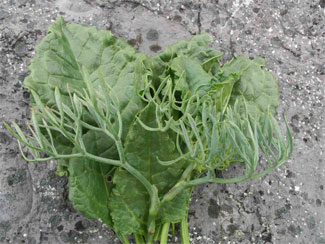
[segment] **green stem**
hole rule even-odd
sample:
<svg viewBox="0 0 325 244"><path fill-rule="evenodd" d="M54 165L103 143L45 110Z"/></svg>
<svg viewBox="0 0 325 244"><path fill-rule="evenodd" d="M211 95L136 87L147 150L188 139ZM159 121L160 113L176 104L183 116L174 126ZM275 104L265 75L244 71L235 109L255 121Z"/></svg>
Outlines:
<svg viewBox="0 0 325 244"><path fill-rule="evenodd" d="M118 236L120 240L123 244L130 244L129 240L128 239L125 235L122 235L117 233Z"/></svg>
<svg viewBox="0 0 325 244"><path fill-rule="evenodd" d="M155 226L156 226L155 222L156 216L159 210L160 206L160 201L158 195L158 189L147 180L141 173L126 162L122 163L122 167L139 180L144 186L148 192L150 197L150 205L148 218L147 231L147 242L151 243L153 241L153 237L155 232Z"/></svg>
<svg viewBox="0 0 325 244"><path fill-rule="evenodd" d="M122 163L126 162L126 158L124 152L123 146L121 140L119 139L114 138L115 140L119 155L120 159L120 160Z"/></svg>
<svg viewBox="0 0 325 244"><path fill-rule="evenodd" d="M161 206L162 205L168 201L170 201L180 192L184 190L184 188L196 186L201 184L210 183L218 183L223 184L236 183L251 179L259 178L265 175L273 170L275 168L269 168L267 169L262 171L256 174L252 175L244 176L233 178L217 178L205 177L189 181L185 181L185 180L179 182L166 194L164 196L161 202Z"/></svg>
<svg viewBox="0 0 325 244"><path fill-rule="evenodd" d="M101 157L96 156L92 154L85 152L85 157L91 160L99 162L110 165L118 166L122 166L122 163L118 160L114 160Z"/></svg>
<svg viewBox="0 0 325 244"><path fill-rule="evenodd" d="M182 220L181 225L181 243L184 244L190 244L189 235L188 229L187 216Z"/></svg>
<svg viewBox="0 0 325 244"><path fill-rule="evenodd" d="M140 172L128 163L126 162L124 162L121 166L136 178L142 183L148 192L150 197L151 198L157 195L155 188Z"/></svg>
<svg viewBox="0 0 325 244"><path fill-rule="evenodd" d="M192 172L195 168L196 164L194 163L190 163L190 165L188 165L188 166L184 171L180 179L181 180L185 180L190 176Z"/></svg>
<svg viewBox="0 0 325 244"><path fill-rule="evenodd" d="M186 187L186 183L188 183L185 181L181 181L179 182L172 188L171 189L168 193L166 193L161 201L161 205L165 204L167 202L172 200L176 196Z"/></svg>
<svg viewBox="0 0 325 244"><path fill-rule="evenodd" d="M158 189L147 180L145 176L136 169L126 162L126 160L121 140L116 140L116 145L118 149L120 157L120 159L122 163L122 167L139 180L144 186L148 192L150 197L150 205L148 218L147 231L147 238L146 238L148 242L152 242L155 231L156 224L155 223L156 216L159 210L160 206L160 201L158 195Z"/></svg>
<svg viewBox="0 0 325 244"><path fill-rule="evenodd" d="M158 190L153 184L153 187L155 191L154 195L151 197L151 201L150 206L148 219L147 226L147 241L151 243L153 240L156 229L156 217L158 213L160 206L160 201L158 195Z"/></svg>
<svg viewBox="0 0 325 244"><path fill-rule="evenodd" d="M152 243L154 232L155 234L155 219L160 207L160 201L158 196L158 192L157 188L148 181L144 175L124 160L122 162L115 160L108 159L100 157L87 153L86 152L85 156L90 159L104 163L118 166L122 167L141 182L144 186L148 192L151 201L149 210L148 223L147 241ZM117 144L117 146L121 147L121 144ZM123 155L123 153L120 154Z"/></svg>
<svg viewBox="0 0 325 244"><path fill-rule="evenodd" d="M144 186L148 192L148 193L150 197L150 205L148 217L147 232L147 242L152 242L154 236L156 224L155 223L156 216L159 210L160 206L160 201L158 195L158 189L148 181L144 175L128 163L125 156L121 140L116 138L116 144L119 154L121 162L121 166L140 181Z"/></svg>
<svg viewBox="0 0 325 244"><path fill-rule="evenodd" d="M145 242L142 235L136 234L134 235L135 237L136 244L144 244Z"/></svg>
<svg viewBox="0 0 325 244"><path fill-rule="evenodd" d="M172 236L175 237L176 236L175 227L175 223L172 223Z"/></svg>
<svg viewBox="0 0 325 244"><path fill-rule="evenodd" d="M160 235L162 227L160 224L157 229L156 228L155 233L153 239L154 242L159 240L160 239Z"/></svg>
<svg viewBox="0 0 325 244"><path fill-rule="evenodd" d="M245 176L241 176L243 177L233 178L225 179L227 178L221 178L205 177L189 181L188 183L187 181L187 186L194 186L211 182L220 183L236 183L244 180L248 178Z"/></svg>
<svg viewBox="0 0 325 244"><path fill-rule="evenodd" d="M155 233L153 239L154 242L159 240L160 239L160 235L162 227L162 225L159 225L155 231Z"/></svg>
<svg viewBox="0 0 325 244"><path fill-rule="evenodd" d="M195 168L195 163L191 163L184 171L181 177L179 182L175 184L175 186L170 189L169 192L164 195L162 199L161 204L162 205L168 201L170 201L180 192L184 189L187 183L187 181L186 181L190 176L192 172Z"/></svg>
<svg viewBox="0 0 325 244"><path fill-rule="evenodd" d="M153 244L154 240L153 242L153 238L149 239L151 240L147 239L145 243L146 244Z"/></svg>
<svg viewBox="0 0 325 244"><path fill-rule="evenodd" d="M162 228L161 233L160 244L167 244L168 234L170 226L170 223L165 223Z"/></svg>
<svg viewBox="0 0 325 244"><path fill-rule="evenodd" d="M271 167L258 173L250 175L246 175L238 177L232 178L217 178L205 177L189 181L188 181L184 187L191 187L202 184L209 183L216 183L225 184L236 183L244 181L253 179L260 178L264 176L274 170L274 167Z"/></svg>

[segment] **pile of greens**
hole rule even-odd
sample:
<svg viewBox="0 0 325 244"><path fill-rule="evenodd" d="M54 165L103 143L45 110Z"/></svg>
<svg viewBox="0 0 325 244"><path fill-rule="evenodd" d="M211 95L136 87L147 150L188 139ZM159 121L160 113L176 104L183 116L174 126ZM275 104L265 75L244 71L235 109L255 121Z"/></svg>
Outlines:
<svg viewBox="0 0 325 244"><path fill-rule="evenodd" d="M285 139L274 116L279 103L278 85L272 74L264 69L265 63L261 58L238 57L223 65L218 60L222 53L207 47L211 38L206 34L198 35L187 41L180 41L166 48L165 52L149 57L136 51L124 41L115 38L109 31L73 24L67 24L60 18L50 26L47 35L36 48L36 54L29 67L30 74L23 83L31 91L31 121L27 123L31 133L25 135L16 123L6 127L18 141L24 158L30 162L57 159L57 173L69 178L69 198L75 209L91 219L100 219L114 230L124 244L133 233L136 243L152 243L157 240L166 244L170 227L180 223L182 243L189 243L187 223L189 200L193 186L210 182L221 183L234 183L263 176L284 163L292 153L292 136L286 121L287 134ZM242 165L243 175L233 178L217 178L216 173L235 163ZM21 146L26 146L33 157L28 159Z"/></svg>

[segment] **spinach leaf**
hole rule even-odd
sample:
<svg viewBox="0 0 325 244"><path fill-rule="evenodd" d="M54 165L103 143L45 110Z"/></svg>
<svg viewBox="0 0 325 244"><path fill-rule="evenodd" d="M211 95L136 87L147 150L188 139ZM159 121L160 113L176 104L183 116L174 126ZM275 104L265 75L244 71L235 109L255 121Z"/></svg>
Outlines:
<svg viewBox="0 0 325 244"><path fill-rule="evenodd" d="M114 166L104 164L84 158L74 158L69 161L68 169L69 175L69 199L76 210L81 212L87 217L93 219L100 219L109 226L113 226L110 211L108 207L108 202L111 196L113 184L111 179L113 176L115 170ZM83 137L88 152L103 157L118 159L118 153L115 146L114 141L104 134L92 131L88 131Z"/></svg>
<svg viewBox="0 0 325 244"><path fill-rule="evenodd" d="M166 132L152 132L145 129L136 121L133 125L126 138L125 149L126 156L128 163L136 169L153 185L158 189L158 197L161 198L177 183L183 172L186 165L185 161L180 162L171 166L160 165L159 160L169 161L179 156L174 142L175 138L175 134L170 131ZM149 196L143 185L139 184L136 178L124 170L119 170L114 175L114 183L116 182L113 192L116 197L111 198L110 207L114 222L114 229L123 234L138 233L142 235L146 233L146 220L148 216L147 209L149 209ZM187 207L190 194L190 189L186 189L176 198L171 201L160 210L156 221L157 223L174 222L179 222L187 215ZM154 127L158 127L155 118L156 107L153 103L149 103L139 114L140 121L147 121L147 126ZM130 225L124 225L127 221Z"/></svg>
<svg viewBox="0 0 325 244"><path fill-rule="evenodd" d="M279 105L279 96L278 85L272 73L261 68L265 66L265 62L262 58L258 58L251 60L247 57L239 57L233 59L229 62L224 65L223 70L225 75L232 73L236 73L240 75L240 79L238 83L236 83L231 99L232 104L240 97L244 97L251 112L256 113L256 109L264 112L269 110L275 113L276 109Z"/></svg>
<svg viewBox="0 0 325 244"><path fill-rule="evenodd" d="M86 68L89 73L91 82L100 89L100 79L103 79L112 88L111 92L118 96L119 103L123 119L124 135L127 133L129 127L133 121L136 114L143 106L141 99L137 95L139 85L140 88L145 68L143 64L146 55L136 53L135 49L122 40L114 38L111 32L99 30L94 27L86 27L75 24L67 25L60 16L50 27L47 35L36 48L36 54L29 67L30 75L25 78L24 85L27 88L36 91L39 96L41 101L49 107L57 109L54 91L57 87L61 95L62 102L71 107L69 93L82 93L86 86L83 75L82 67ZM59 152L64 153L72 152L74 146L58 133L53 132L54 142ZM60 159L57 172L62 175L67 173L68 160ZM92 123L92 117L85 110L83 116Z"/></svg>

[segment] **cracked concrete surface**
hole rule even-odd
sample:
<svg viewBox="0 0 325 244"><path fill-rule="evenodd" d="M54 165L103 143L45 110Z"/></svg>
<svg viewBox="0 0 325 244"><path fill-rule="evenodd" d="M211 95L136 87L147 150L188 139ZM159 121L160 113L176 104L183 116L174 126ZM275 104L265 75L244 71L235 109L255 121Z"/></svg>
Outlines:
<svg viewBox="0 0 325 244"><path fill-rule="evenodd" d="M191 243L274 243L278 244L297 243L325 243L325 189L324 142L325 22L325 0L319 0L271 0L204 0L200 1L162 0L125 1L119 0L0 0L0 121L16 121L21 127L29 116L29 95L22 87L22 82L27 73L27 66L34 54L34 47L44 36L50 23L61 15L69 22L96 26L101 29L109 29L117 36L126 40L140 51L150 55L158 52L177 40L189 38L193 35L202 32L208 32L212 37L212 46L224 52L224 61L240 55L265 57L268 69L272 71L279 81L281 101L279 116L284 112L287 116L295 136L295 151L291 160L273 173L261 179L233 185L221 185L209 184L198 187L193 193L189 215ZM67 199L66 179L55 175L55 162L28 164L19 156L17 144L2 125L0 129L0 243L99 243L119 243L114 233L99 221L88 220L74 210ZM231 168L225 174L231 174L237 169ZM179 243L178 239L171 239L169 243Z"/></svg>

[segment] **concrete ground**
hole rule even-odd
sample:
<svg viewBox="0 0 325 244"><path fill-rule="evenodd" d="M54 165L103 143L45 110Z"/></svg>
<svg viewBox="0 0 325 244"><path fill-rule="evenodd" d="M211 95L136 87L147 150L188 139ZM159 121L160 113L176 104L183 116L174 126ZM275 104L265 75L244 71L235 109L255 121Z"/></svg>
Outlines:
<svg viewBox="0 0 325 244"><path fill-rule="evenodd" d="M22 126L28 117L29 95L21 86L27 71L27 66L34 55L34 46L45 36L48 26L60 15L70 22L96 26L102 29L107 29L148 55L158 52L177 40L188 38L197 33L208 32L213 36L212 46L224 52L224 60L229 60L232 56L247 55L251 57L262 56L267 60L267 69L271 70L279 81L281 101L279 114L286 113L294 134L294 155L282 168L261 179L234 185L218 185L212 184L201 186L194 191L189 212L190 232L192 243L255 243L296 244L325 243L325 182L324 139L325 35L325 0L183 0L142 0L136 1L102 0L0 0L0 121L15 121ZM88 220L74 210L67 199L67 180L55 175L55 162L28 164L19 156L17 144L2 125L0 128L0 243L28 244L89 243L119 243L114 233L99 221ZM169 243L180 243L175 238Z"/></svg>

